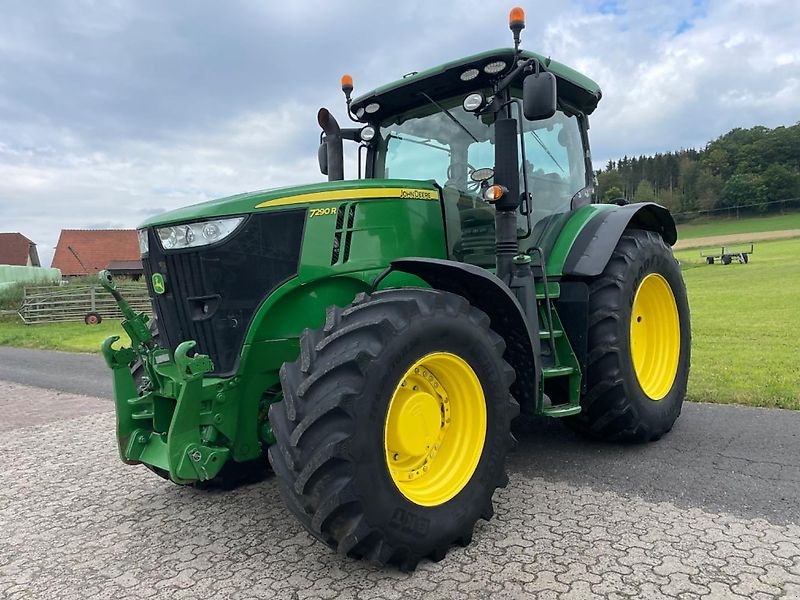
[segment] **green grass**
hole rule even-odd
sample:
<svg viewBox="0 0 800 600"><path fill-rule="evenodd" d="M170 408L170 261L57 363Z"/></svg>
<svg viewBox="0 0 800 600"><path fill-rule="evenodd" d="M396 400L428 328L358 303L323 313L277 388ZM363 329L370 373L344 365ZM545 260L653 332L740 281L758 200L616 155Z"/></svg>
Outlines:
<svg viewBox="0 0 800 600"><path fill-rule="evenodd" d="M0 310L17 310L22 305L25 283L15 283L10 285L0 288Z"/></svg>
<svg viewBox="0 0 800 600"><path fill-rule="evenodd" d="M676 252L683 266L692 314L692 368L690 376L688 398L697 401L800 409L800 259L800 239L782 241L760 242L749 264L705 265L696 249Z"/></svg>
<svg viewBox="0 0 800 600"><path fill-rule="evenodd" d="M16 317L1 317L0 322L0 345L42 349L78 352L98 352L102 341L110 335L119 335L121 339L117 344L129 344L130 340L121 327L119 321L105 320L98 325L90 326L83 323L61 323L25 325Z"/></svg>
<svg viewBox="0 0 800 600"><path fill-rule="evenodd" d="M700 220L695 220L689 223L677 226L680 240L704 237L724 235L796 229L800 229L800 212L760 217L750 217L738 219L732 218L707 218Z"/></svg>

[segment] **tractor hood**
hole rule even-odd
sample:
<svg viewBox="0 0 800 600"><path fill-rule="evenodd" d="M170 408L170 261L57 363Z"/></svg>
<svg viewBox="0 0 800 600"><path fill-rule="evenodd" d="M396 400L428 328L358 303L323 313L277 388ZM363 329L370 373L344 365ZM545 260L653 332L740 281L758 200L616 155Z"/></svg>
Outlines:
<svg viewBox="0 0 800 600"><path fill-rule="evenodd" d="M152 217L141 224L140 228L252 213L272 209L276 210L312 203L343 200L353 198L377 198L384 197L438 199L438 190L432 182L397 179L369 179L326 182L297 186L277 188L246 193L209 201L163 213Z"/></svg>

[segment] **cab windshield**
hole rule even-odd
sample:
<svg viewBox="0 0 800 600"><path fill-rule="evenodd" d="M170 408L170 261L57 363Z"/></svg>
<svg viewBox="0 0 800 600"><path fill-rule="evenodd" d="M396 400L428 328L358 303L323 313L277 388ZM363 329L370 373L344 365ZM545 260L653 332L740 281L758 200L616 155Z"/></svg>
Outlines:
<svg viewBox="0 0 800 600"><path fill-rule="evenodd" d="M375 163L375 177L436 181L443 189L450 255L455 259L490 267L494 262L494 208L480 199L480 185L469 178L471 171L494 166L494 117L489 115L477 117L461 108L460 99L443 105L464 127L460 126L449 116L432 105L390 119L381 124ZM520 169L526 169L529 187L533 197L532 235L520 241L522 249L543 244L547 231L561 228L548 226L570 210L573 198L587 186L586 168L578 119L559 110L551 119L525 123L521 142L525 145L526 161ZM527 217L520 212L518 216L518 232L521 237L527 233ZM519 185L522 192L522 171Z"/></svg>

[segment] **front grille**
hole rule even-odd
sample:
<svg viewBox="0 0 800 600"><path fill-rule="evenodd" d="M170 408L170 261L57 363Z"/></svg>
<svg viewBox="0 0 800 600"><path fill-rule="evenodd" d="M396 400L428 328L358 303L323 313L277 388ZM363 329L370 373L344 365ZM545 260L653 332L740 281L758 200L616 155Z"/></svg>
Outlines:
<svg viewBox="0 0 800 600"><path fill-rule="evenodd" d="M236 371L243 342L254 313L263 300L282 283L297 274L306 210L251 214L246 221L231 237L216 245L181 251L163 252L152 229L149 234L149 255L143 262L158 324L161 344L174 351L181 342L192 339L197 342L197 352L210 355L214 363L216 375L230 375ZM152 275L160 272L166 280L166 293L159 295L152 290Z"/></svg>

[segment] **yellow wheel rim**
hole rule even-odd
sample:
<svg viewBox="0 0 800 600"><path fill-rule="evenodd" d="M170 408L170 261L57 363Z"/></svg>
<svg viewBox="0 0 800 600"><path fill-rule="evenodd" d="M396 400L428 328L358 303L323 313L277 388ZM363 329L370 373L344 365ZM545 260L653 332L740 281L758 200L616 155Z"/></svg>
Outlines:
<svg viewBox="0 0 800 600"><path fill-rule="evenodd" d="M396 387L390 402L385 422L384 439L385 458L390 475L398 490L410 501L423 506L435 506L445 503L457 495L472 478L482 454L486 435L487 414L484 393L478 377L468 363L456 355L445 352L435 352L422 357L407 370Z"/></svg>
<svg viewBox="0 0 800 600"><path fill-rule="evenodd" d="M634 297L630 328L630 349L635 372L640 386L646 395L652 400L662 400L671 389L676 376L680 353L680 324L675 297L669 284L664 277L656 273L650 273L642 280Z"/></svg>

